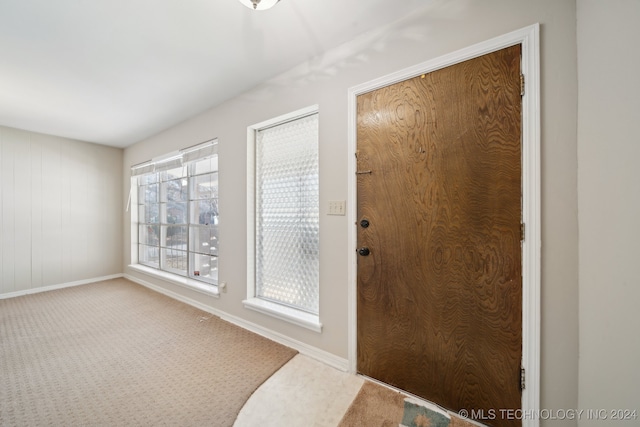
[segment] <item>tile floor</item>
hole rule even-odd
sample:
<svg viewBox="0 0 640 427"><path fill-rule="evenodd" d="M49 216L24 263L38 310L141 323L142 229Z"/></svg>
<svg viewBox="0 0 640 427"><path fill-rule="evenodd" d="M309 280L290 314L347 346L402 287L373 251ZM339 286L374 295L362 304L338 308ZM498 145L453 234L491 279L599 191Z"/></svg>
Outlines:
<svg viewBox="0 0 640 427"><path fill-rule="evenodd" d="M362 378L330 367L307 356L298 354L259 387L249 399L239 414L233 427L304 427L336 427L349 407L364 382Z"/></svg>
<svg viewBox="0 0 640 427"><path fill-rule="evenodd" d="M260 386L248 400L237 417L233 427L336 427L339 423L355 398L365 381L362 377L343 372L307 356L298 354ZM461 427L483 426L477 422L458 418L452 413L436 405L413 396L406 395L408 401L438 412L452 416L453 425Z"/></svg>

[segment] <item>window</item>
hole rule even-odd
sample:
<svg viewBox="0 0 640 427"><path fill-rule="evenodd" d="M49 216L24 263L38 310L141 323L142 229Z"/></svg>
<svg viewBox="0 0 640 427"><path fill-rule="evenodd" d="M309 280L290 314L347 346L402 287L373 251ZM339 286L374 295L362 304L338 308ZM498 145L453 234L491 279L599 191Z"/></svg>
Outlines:
<svg viewBox="0 0 640 427"><path fill-rule="evenodd" d="M218 285L218 167L217 142L215 140L181 151L177 154L161 160L153 161L131 168L137 187L138 264L143 265L200 281L212 285Z"/></svg>
<svg viewBox="0 0 640 427"><path fill-rule="evenodd" d="M318 327L319 299L319 173L318 150L318 117L317 106L250 127L250 166L253 162L253 175L249 184L254 186L250 192L254 199L249 201L252 230L249 240L250 256L250 274L254 275L246 306L263 311L275 311L282 317L282 313L290 313L285 317L303 318Z"/></svg>

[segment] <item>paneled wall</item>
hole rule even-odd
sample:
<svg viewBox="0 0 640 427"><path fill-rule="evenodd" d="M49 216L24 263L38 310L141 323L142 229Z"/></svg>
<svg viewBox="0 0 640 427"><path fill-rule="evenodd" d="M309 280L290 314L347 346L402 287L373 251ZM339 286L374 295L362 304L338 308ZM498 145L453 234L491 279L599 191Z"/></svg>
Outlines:
<svg viewBox="0 0 640 427"><path fill-rule="evenodd" d="M89 143L4 127L0 128L0 295L17 294L43 287L58 285L121 273L122 221L122 150Z"/></svg>

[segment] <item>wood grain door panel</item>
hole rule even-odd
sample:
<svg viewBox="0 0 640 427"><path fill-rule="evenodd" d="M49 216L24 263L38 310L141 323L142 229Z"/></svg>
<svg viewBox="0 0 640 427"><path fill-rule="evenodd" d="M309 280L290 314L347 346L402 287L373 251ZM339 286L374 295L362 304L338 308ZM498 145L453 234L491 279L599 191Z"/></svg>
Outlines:
<svg viewBox="0 0 640 427"><path fill-rule="evenodd" d="M519 377L522 352L521 207L521 141L520 46L518 45L367 93L357 98L357 165L359 173L357 180L358 223L363 219L370 221L367 229L358 225L358 245L369 249L370 255L358 257L357 311L358 371L454 410L519 409L521 404ZM517 421L495 419L494 425L520 425Z"/></svg>

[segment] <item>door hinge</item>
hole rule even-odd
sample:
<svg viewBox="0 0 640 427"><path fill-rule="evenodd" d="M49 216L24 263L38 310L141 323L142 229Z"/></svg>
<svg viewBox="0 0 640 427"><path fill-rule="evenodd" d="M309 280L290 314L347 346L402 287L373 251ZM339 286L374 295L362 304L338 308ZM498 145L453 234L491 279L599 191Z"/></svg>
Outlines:
<svg viewBox="0 0 640 427"><path fill-rule="evenodd" d="M523 223L521 223L520 231L521 233L521 241L524 241L525 239L525 224Z"/></svg>
<svg viewBox="0 0 640 427"><path fill-rule="evenodd" d="M521 96L524 96L525 92L525 78L524 74L520 74L520 84Z"/></svg>
<svg viewBox="0 0 640 427"><path fill-rule="evenodd" d="M520 372L520 390L524 390L526 387L525 377L526 371L525 373L525 368L521 367Z"/></svg>

